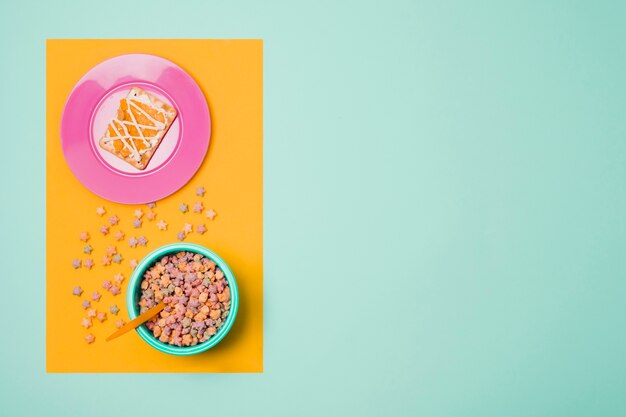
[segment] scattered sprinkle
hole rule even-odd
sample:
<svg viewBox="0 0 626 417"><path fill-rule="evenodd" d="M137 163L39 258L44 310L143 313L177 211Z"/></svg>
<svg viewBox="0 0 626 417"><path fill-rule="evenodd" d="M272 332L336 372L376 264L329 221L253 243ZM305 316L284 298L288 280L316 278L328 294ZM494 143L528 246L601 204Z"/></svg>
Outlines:
<svg viewBox="0 0 626 417"><path fill-rule="evenodd" d="M134 214L135 218L140 219L143 215L144 214L142 210L140 209L136 209L134 212Z"/></svg>
<svg viewBox="0 0 626 417"><path fill-rule="evenodd" d="M206 211L206 217L212 220L216 217L217 213L212 209L210 209Z"/></svg>
<svg viewBox="0 0 626 417"><path fill-rule="evenodd" d="M131 237L128 241L129 245L131 248L135 248L137 246L138 242L138 241L135 237Z"/></svg>
<svg viewBox="0 0 626 417"><path fill-rule="evenodd" d="M111 258L109 256L105 255L102 258L102 264L105 266L107 266L111 264Z"/></svg>
<svg viewBox="0 0 626 417"><path fill-rule="evenodd" d="M156 215L156 213L152 211L148 211L146 214L146 219L150 221L153 221L155 219Z"/></svg>
<svg viewBox="0 0 626 417"><path fill-rule="evenodd" d="M81 264L81 260L79 259L75 259L72 261L72 265L74 269L76 269L80 268Z"/></svg>
<svg viewBox="0 0 626 417"><path fill-rule="evenodd" d="M91 253L93 250L92 246L90 244L86 244L83 249L83 253L87 254L91 254Z"/></svg>
<svg viewBox="0 0 626 417"><path fill-rule="evenodd" d="M204 224L200 224L196 226L196 232L199 234L204 234L207 230L205 225Z"/></svg>
<svg viewBox="0 0 626 417"><path fill-rule="evenodd" d="M110 280L104 280L102 284L102 288L106 289L104 290L109 290L111 288L112 284Z"/></svg>
<svg viewBox="0 0 626 417"><path fill-rule="evenodd" d="M117 230L114 235L115 240L120 241L124 239L125 235L125 233L121 230Z"/></svg>
<svg viewBox="0 0 626 417"><path fill-rule="evenodd" d="M84 242L87 242L90 238L90 236L88 232L84 231L82 232L80 232L79 237L80 240Z"/></svg>
<svg viewBox="0 0 626 417"><path fill-rule="evenodd" d="M81 326L82 326L86 329L90 328L92 325L92 324L91 320L87 318L83 318L81 322Z"/></svg>
<svg viewBox="0 0 626 417"><path fill-rule="evenodd" d="M117 253L117 250L115 246L108 246L106 250L106 254L109 256L112 256Z"/></svg>
<svg viewBox="0 0 626 417"><path fill-rule="evenodd" d="M99 216L103 216L106 212L105 208L102 206L98 207L97 206L96 212Z"/></svg>
<svg viewBox="0 0 626 417"><path fill-rule="evenodd" d="M87 312L87 314L88 318L92 318L96 316L97 314L97 310L95 309L89 309Z"/></svg>
<svg viewBox="0 0 626 417"><path fill-rule="evenodd" d="M94 301L99 301L101 297L101 295L98 291L94 291L92 294L91 299Z"/></svg>
<svg viewBox="0 0 626 417"><path fill-rule="evenodd" d="M141 236L137 239L137 243L140 245L145 247L147 245L148 241L146 237L145 236Z"/></svg>
<svg viewBox="0 0 626 417"><path fill-rule="evenodd" d="M137 265L138 261L136 259L132 259L129 261L129 265L131 269L134 269Z"/></svg>
<svg viewBox="0 0 626 417"><path fill-rule="evenodd" d="M116 304L114 304L110 306L109 310L111 314L117 315L119 311L119 309Z"/></svg>
<svg viewBox="0 0 626 417"><path fill-rule="evenodd" d="M147 207L151 209L155 208L156 206L156 202L151 202L147 204Z"/></svg>
<svg viewBox="0 0 626 417"><path fill-rule="evenodd" d="M125 278L123 274L122 273L118 273L114 275L113 280L115 283L120 284L124 281Z"/></svg>
<svg viewBox="0 0 626 417"><path fill-rule="evenodd" d="M112 257L112 261L117 264L120 264L123 259L122 255L118 253L117 253Z"/></svg>
<svg viewBox="0 0 626 417"><path fill-rule="evenodd" d="M193 211L196 213L202 213L202 212L204 209L202 202L197 202L194 204Z"/></svg>
<svg viewBox="0 0 626 417"><path fill-rule="evenodd" d="M198 187L197 187L195 191L196 195L201 197L204 196L205 192L205 188L202 186Z"/></svg>
<svg viewBox="0 0 626 417"><path fill-rule="evenodd" d="M109 217L108 222L109 220L109 224L113 226L118 224L119 222L119 217L116 215L112 215L114 216Z"/></svg>
<svg viewBox="0 0 626 417"><path fill-rule="evenodd" d="M185 203L181 203L179 206L179 208L180 212L184 213L188 212L188 205Z"/></svg>
<svg viewBox="0 0 626 417"><path fill-rule="evenodd" d="M168 230L167 229L168 224L163 220L162 219L158 222L157 223L157 228L162 231Z"/></svg>
<svg viewBox="0 0 626 417"><path fill-rule="evenodd" d="M193 230L193 225L188 223L185 223L182 229L182 233L183 232L186 234L188 234L192 232Z"/></svg>
<svg viewBox="0 0 626 417"><path fill-rule="evenodd" d="M96 317L99 322L103 322L104 321L107 319L107 314L104 312L98 312Z"/></svg>
<svg viewBox="0 0 626 417"><path fill-rule="evenodd" d="M186 236L184 232L182 231L180 231L179 233L178 231L177 238L182 241L183 240L184 240Z"/></svg>
<svg viewBox="0 0 626 417"><path fill-rule="evenodd" d="M134 219L133 223L133 227L136 228L140 228L142 225L142 220L138 219L137 217L136 219Z"/></svg>
<svg viewBox="0 0 626 417"><path fill-rule="evenodd" d="M84 308L82 309L88 309L90 306L91 305L89 300L83 300L82 304L80 305Z"/></svg>
<svg viewBox="0 0 626 417"><path fill-rule="evenodd" d="M100 232L104 235L106 236L109 232L109 227L107 226L103 226L100 228Z"/></svg>
<svg viewBox="0 0 626 417"><path fill-rule="evenodd" d="M73 289L72 294L76 296L80 296L83 292L82 288L79 286L75 286Z"/></svg>
<svg viewBox="0 0 626 417"><path fill-rule="evenodd" d="M118 319L115 324L115 325L118 329L124 326L125 323L124 320L120 319Z"/></svg>
<svg viewBox="0 0 626 417"><path fill-rule="evenodd" d="M119 286L115 285L111 287L110 290L109 290L112 295L117 295L121 293L121 288Z"/></svg>
<svg viewBox="0 0 626 417"><path fill-rule="evenodd" d="M84 337L84 339L88 345L94 342L95 340L95 336L93 334L89 333Z"/></svg>
<svg viewBox="0 0 626 417"><path fill-rule="evenodd" d="M89 258L88 258L83 261L83 266L88 269L90 270L94 265L94 263L93 259Z"/></svg>

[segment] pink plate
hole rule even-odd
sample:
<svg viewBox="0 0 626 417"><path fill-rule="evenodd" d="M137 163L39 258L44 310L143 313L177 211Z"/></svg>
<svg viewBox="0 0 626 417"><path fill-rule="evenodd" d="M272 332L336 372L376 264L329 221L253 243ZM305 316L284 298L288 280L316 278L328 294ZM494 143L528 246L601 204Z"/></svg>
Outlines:
<svg viewBox="0 0 626 417"><path fill-rule="evenodd" d="M71 92L64 109L61 122L61 144L65 158L72 172L82 184L94 193L110 201L127 204L143 204L161 199L175 192L187 183L201 165L208 148L211 130L210 114L206 100L200 88L190 75L177 65L163 58L145 54L130 54L115 57L98 64L82 77ZM138 86L173 106L178 114L144 171L137 169L99 147L98 142L105 132L109 122L115 115L120 100L134 86Z"/></svg>

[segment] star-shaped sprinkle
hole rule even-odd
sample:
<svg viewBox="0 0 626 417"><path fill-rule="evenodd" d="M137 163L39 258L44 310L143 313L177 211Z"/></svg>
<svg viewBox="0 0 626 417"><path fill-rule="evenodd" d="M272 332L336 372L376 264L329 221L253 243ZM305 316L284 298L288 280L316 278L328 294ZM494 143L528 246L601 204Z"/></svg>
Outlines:
<svg viewBox="0 0 626 417"><path fill-rule="evenodd" d="M90 238L90 236L88 232L84 231L82 232L80 232L79 237L80 240L84 242L87 242Z"/></svg>
<svg viewBox="0 0 626 417"><path fill-rule="evenodd" d="M142 220L138 219L137 217L136 219L134 219L133 223L133 227L136 228L140 228L142 225Z"/></svg>
<svg viewBox="0 0 626 417"><path fill-rule="evenodd" d="M168 230L167 229L168 224L162 219L157 222L157 228L162 231Z"/></svg>
<svg viewBox="0 0 626 417"><path fill-rule="evenodd" d="M140 209L136 209L134 212L134 214L135 218L140 219L143 215L143 211Z"/></svg>
<svg viewBox="0 0 626 417"><path fill-rule="evenodd" d="M99 322L103 322L107 319L107 315L106 312L98 312L96 317Z"/></svg>
<svg viewBox="0 0 626 417"><path fill-rule="evenodd" d="M122 327L125 323L124 320L120 319L118 319L115 324L115 325L118 329Z"/></svg>
<svg viewBox="0 0 626 417"><path fill-rule="evenodd" d="M114 216L109 217L108 222L109 220L109 224L113 226L118 224L119 222L119 217L116 215L112 215Z"/></svg>
<svg viewBox="0 0 626 417"><path fill-rule="evenodd" d="M91 299L94 301L99 301L101 297L101 295L98 291L94 291L92 294Z"/></svg>
<svg viewBox="0 0 626 417"><path fill-rule="evenodd" d="M95 265L93 259L89 258L88 258L83 261L83 266L89 270Z"/></svg>
<svg viewBox="0 0 626 417"><path fill-rule="evenodd" d="M151 202L147 204L147 207L150 209L152 209L156 207L156 202Z"/></svg>
<svg viewBox="0 0 626 417"><path fill-rule="evenodd" d="M80 305L84 308L82 309L88 309L90 306L91 305L89 300L83 300L82 304Z"/></svg>
<svg viewBox="0 0 626 417"><path fill-rule="evenodd" d="M177 238L182 241L183 240L184 240L186 236L184 232L182 231L180 231L179 233L178 231Z"/></svg>
<svg viewBox="0 0 626 417"><path fill-rule="evenodd" d="M201 197L204 196L205 192L205 188L202 186L196 188L195 193L196 195Z"/></svg>
<svg viewBox="0 0 626 417"><path fill-rule="evenodd" d="M111 305L109 310L111 314L117 315L119 311L119 309L116 304L112 304L114 305Z"/></svg>
<svg viewBox="0 0 626 417"><path fill-rule="evenodd" d="M188 223L185 223L182 229L182 231L186 234L188 234L192 232L193 230L193 225Z"/></svg>
<svg viewBox="0 0 626 417"><path fill-rule="evenodd" d="M179 205L179 209L181 213L185 213L188 212L188 205L186 203L182 203Z"/></svg>
<svg viewBox="0 0 626 417"><path fill-rule="evenodd" d="M109 256L105 255L102 258L102 264L105 266L107 266L111 264L111 258Z"/></svg>
<svg viewBox="0 0 626 417"><path fill-rule="evenodd" d="M112 257L112 261L117 264L120 264L123 259L122 255L118 253L117 253Z"/></svg>
<svg viewBox="0 0 626 417"><path fill-rule="evenodd" d="M206 217L212 220L216 217L217 213L212 209L210 209L206 211Z"/></svg>
<svg viewBox="0 0 626 417"><path fill-rule="evenodd" d="M146 214L146 219L149 221L153 221L155 219L156 215L156 213L155 212L150 210Z"/></svg>
<svg viewBox="0 0 626 417"><path fill-rule="evenodd" d="M81 326L82 326L86 329L90 328L92 325L92 323L90 319L88 318L83 318L81 322Z"/></svg>
<svg viewBox="0 0 626 417"><path fill-rule="evenodd" d="M104 235L106 236L109 232L109 227L107 226L103 226L100 228L100 232Z"/></svg>
<svg viewBox="0 0 626 417"><path fill-rule="evenodd" d="M82 288L79 286L75 286L73 289L72 294L76 296L80 296L83 292Z"/></svg>
<svg viewBox="0 0 626 417"><path fill-rule="evenodd" d="M135 248L137 246L138 242L138 241L135 237L131 237L128 241L128 243L131 248Z"/></svg>
<svg viewBox="0 0 626 417"><path fill-rule="evenodd" d="M95 340L95 336L93 334L89 333L84 337L84 339L88 345L94 342Z"/></svg>
<svg viewBox="0 0 626 417"><path fill-rule="evenodd" d="M200 224L196 226L196 232L199 234L204 234L207 230L205 225L204 224Z"/></svg>
<svg viewBox="0 0 626 417"><path fill-rule="evenodd" d="M97 310L95 309L89 309L87 312L87 316L90 318L92 318L96 316L97 312Z"/></svg>
<svg viewBox="0 0 626 417"><path fill-rule="evenodd" d="M111 287L110 290L109 290L112 295L117 295L121 293L121 288L119 286L115 285Z"/></svg>
<svg viewBox="0 0 626 417"><path fill-rule="evenodd" d="M132 270L133 269L137 266L138 261L135 259L131 259L129 262L129 266Z"/></svg>
<svg viewBox="0 0 626 417"><path fill-rule="evenodd" d="M110 289L112 285L111 281L107 280L104 280L102 284L102 288L109 290Z"/></svg>
<svg viewBox="0 0 626 417"><path fill-rule="evenodd" d="M123 274L122 273L118 273L114 275L113 280L115 283L120 284L124 281L125 278Z"/></svg>
<svg viewBox="0 0 626 417"><path fill-rule="evenodd" d="M204 209L202 202L196 202L195 204L194 202L193 211L196 213L202 213L202 212Z"/></svg>
<svg viewBox="0 0 626 417"><path fill-rule="evenodd" d="M117 230L114 234L114 236L115 240L120 241L124 239L125 235L125 233L121 230Z"/></svg>
<svg viewBox="0 0 626 417"><path fill-rule="evenodd" d="M137 239L137 243L140 245L145 247L147 245L148 241L145 236L141 236Z"/></svg>
<svg viewBox="0 0 626 417"><path fill-rule="evenodd" d="M117 253L117 250L115 246L108 246L106 250L106 254L109 256L112 256Z"/></svg>
<svg viewBox="0 0 626 417"><path fill-rule="evenodd" d="M106 213L106 211L104 207L102 206L98 207L97 206L96 213L97 215L102 216Z"/></svg>
<svg viewBox="0 0 626 417"><path fill-rule="evenodd" d="M91 254L91 253L93 250L92 246L90 244L86 244L83 249L83 253L87 254Z"/></svg>
<svg viewBox="0 0 626 417"><path fill-rule="evenodd" d="M72 262L72 266L75 270L76 269L80 268L81 264L81 263L80 259L74 259Z"/></svg>

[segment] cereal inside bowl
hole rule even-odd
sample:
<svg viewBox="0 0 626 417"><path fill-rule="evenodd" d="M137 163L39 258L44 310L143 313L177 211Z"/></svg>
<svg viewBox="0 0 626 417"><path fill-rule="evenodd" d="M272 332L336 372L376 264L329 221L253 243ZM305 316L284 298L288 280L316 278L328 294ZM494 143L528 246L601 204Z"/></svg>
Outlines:
<svg viewBox="0 0 626 417"><path fill-rule="evenodd" d="M188 251L182 251L164 255L145 271L141 282L138 305L141 314L161 301L167 306L156 316L145 324L156 339L163 343L180 347L194 346L207 341L213 337L224 324L231 310L231 290L223 272L215 262L201 254Z"/></svg>

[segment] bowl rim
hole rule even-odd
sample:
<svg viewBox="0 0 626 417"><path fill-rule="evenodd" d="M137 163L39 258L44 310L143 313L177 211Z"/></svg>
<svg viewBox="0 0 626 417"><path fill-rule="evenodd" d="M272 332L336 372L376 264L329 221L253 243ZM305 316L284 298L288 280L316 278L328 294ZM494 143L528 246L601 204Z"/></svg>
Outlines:
<svg viewBox="0 0 626 417"><path fill-rule="evenodd" d="M198 244L181 242L163 245L151 252L142 259L134 269L128 282L126 300L130 321L138 316L138 310L135 299L138 292L143 275L148 267L154 264L156 260L168 254L183 251L188 251L201 254L210 259L223 271L231 291L231 307L225 323L221 326L217 333L208 340L193 346L181 347L165 344L152 335L145 325L138 326L135 330L144 341L154 348L165 353L177 356L189 356L203 352L217 345L229 332L237 315L239 300L238 289L234 275L226 262L212 250Z"/></svg>

